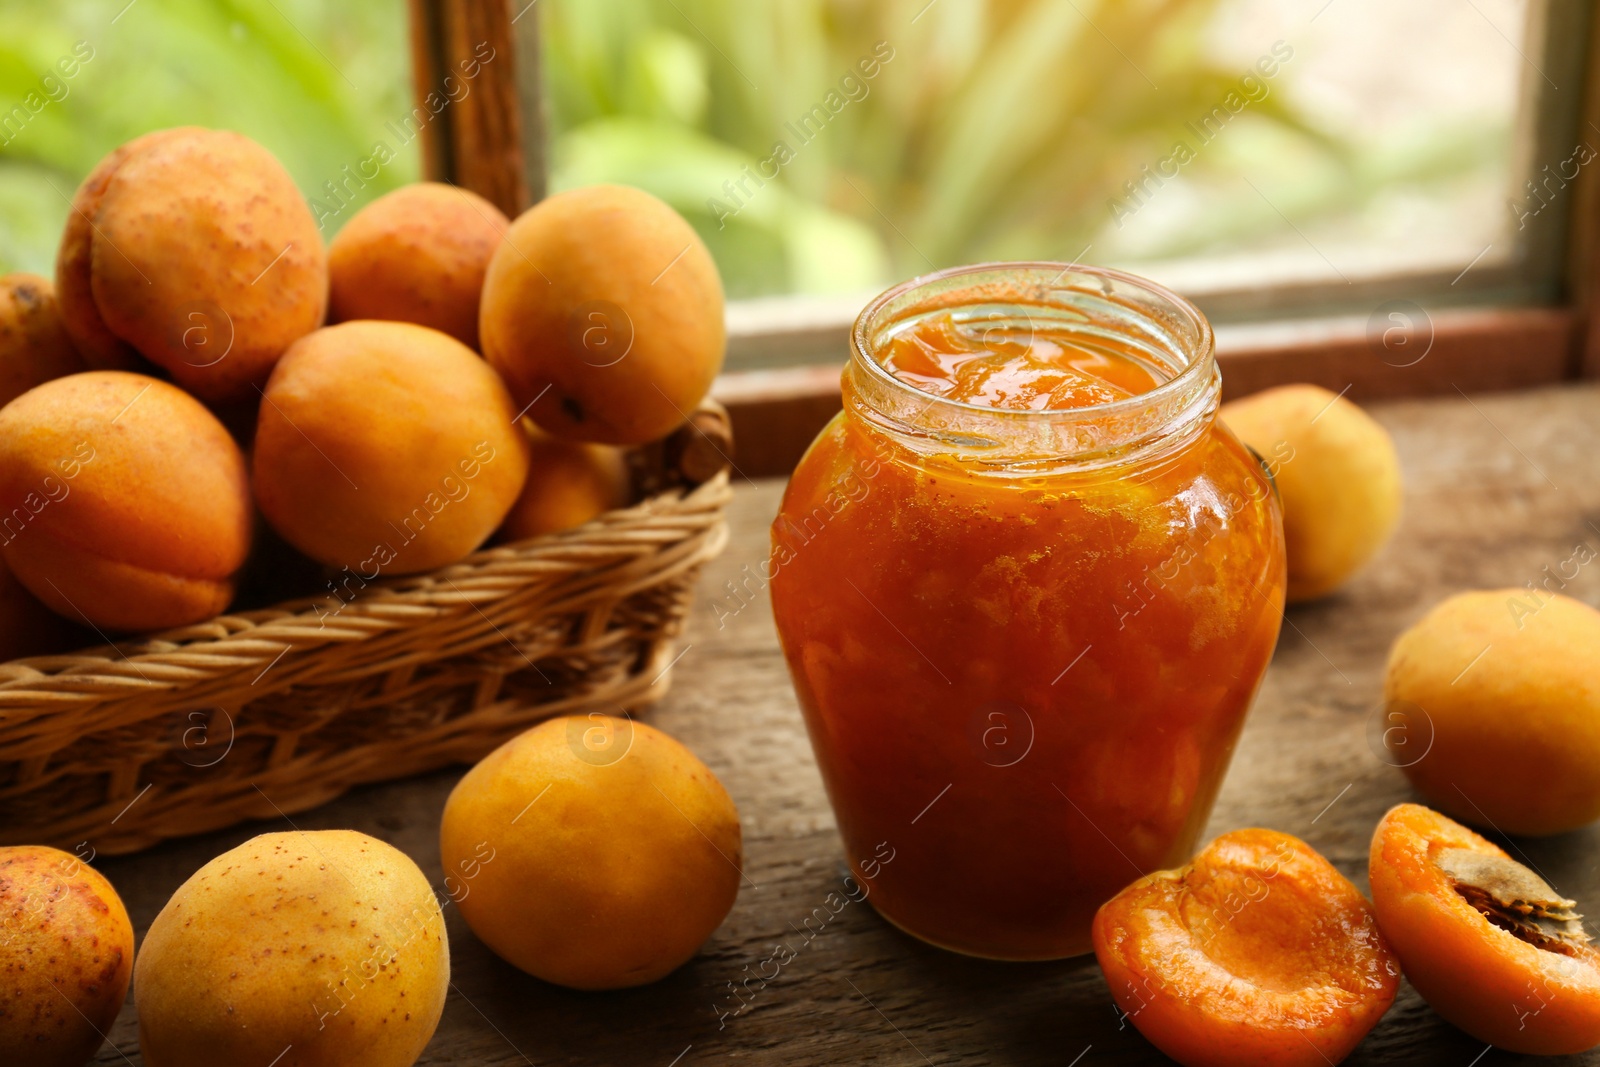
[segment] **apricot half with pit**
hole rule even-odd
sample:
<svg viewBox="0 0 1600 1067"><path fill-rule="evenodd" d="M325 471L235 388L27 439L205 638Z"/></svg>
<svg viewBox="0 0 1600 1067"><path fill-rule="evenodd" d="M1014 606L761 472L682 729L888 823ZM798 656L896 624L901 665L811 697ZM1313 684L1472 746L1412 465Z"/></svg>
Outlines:
<svg viewBox="0 0 1600 1067"><path fill-rule="evenodd" d="M81 1067L99 1048L123 1005L134 963L134 933L120 897L105 877L71 854L43 846L0 847L0 1058L19 1067Z"/></svg>
<svg viewBox="0 0 1600 1067"><path fill-rule="evenodd" d="M518 412L499 377L469 348L438 330L407 323L363 320L322 328L296 342L279 363L265 389L254 442L253 466L256 495L262 513L283 538L318 562L348 569L365 581L437 568L467 555L493 533L516 500L528 471L528 440L517 424Z"/></svg>
<svg viewBox="0 0 1600 1067"><path fill-rule="evenodd" d="M516 219L490 262L483 293L479 328L485 358L502 374L515 397L541 428L562 439L635 446L661 437L683 422L705 395L722 364L725 344L722 285L710 253L692 227L665 203L640 190L624 186L602 185L571 190L548 198Z"/></svg>
<svg viewBox="0 0 1600 1067"><path fill-rule="evenodd" d="M1385 679L1386 715L1401 728L1385 731L1392 752L1415 788L1434 806L1466 822L1513 834L1552 834L1580 827L1600 817L1600 636L1600 612L1579 601L1544 590L1508 589L1460 593L1442 602L1396 640L1390 652Z"/></svg>
<svg viewBox="0 0 1600 1067"><path fill-rule="evenodd" d="M88 176L75 198L57 262L57 281L68 329L94 364L118 367L136 366L135 352L165 369L182 387L210 403L252 396L289 343L321 324L325 312L328 283L326 252L310 208L283 167L264 147L235 132L186 127L144 136L114 151Z"/></svg>
<svg viewBox="0 0 1600 1067"><path fill-rule="evenodd" d="M1269 389L1225 405L1219 414L1229 428L1260 455L1272 473L1282 500L1288 577L1287 598L1290 603L1311 600L1333 592L1383 548L1398 523L1403 496L1399 460L1387 431L1353 402L1316 385L1298 384Z"/></svg>
<svg viewBox="0 0 1600 1067"><path fill-rule="evenodd" d="M1313 1067L1338 1062L1354 1048L1388 1010L1398 990L1400 970L1361 893L1325 859L1296 837L1269 830L1246 829L1219 836L1186 867L1149 874L1100 907L1092 929L1095 951L1117 1005L1138 1030L1167 1055L1189 1067Z"/></svg>
<svg viewBox="0 0 1600 1067"><path fill-rule="evenodd" d="M146 630L179 626L210 618L227 607L250 546L252 511L245 460L238 446L215 416L193 397L169 383L124 371L89 371L44 383L0 409L0 551L18 581L59 615L106 630Z"/></svg>
<svg viewBox="0 0 1600 1067"><path fill-rule="evenodd" d="M1369 873L1376 915L1414 987L1439 1015L1473 1036L1509 1051L1545 1055L1577 1053L1600 1045L1600 960L1573 901L1562 897L1539 876L1489 841L1443 815L1417 804L1401 804L1390 810L1380 822L1372 838Z"/></svg>
<svg viewBox="0 0 1600 1067"><path fill-rule="evenodd" d="M477 349L480 296L489 261L511 221L488 200L468 190L442 183L424 182L402 187L362 207L329 243L330 298L329 315L332 322L362 319L405 321L436 328Z"/></svg>
<svg viewBox="0 0 1600 1067"><path fill-rule="evenodd" d="M28 273L14 273L0 277L0 407L42 382L85 370L86 366L63 326L53 286L47 279Z"/></svg>

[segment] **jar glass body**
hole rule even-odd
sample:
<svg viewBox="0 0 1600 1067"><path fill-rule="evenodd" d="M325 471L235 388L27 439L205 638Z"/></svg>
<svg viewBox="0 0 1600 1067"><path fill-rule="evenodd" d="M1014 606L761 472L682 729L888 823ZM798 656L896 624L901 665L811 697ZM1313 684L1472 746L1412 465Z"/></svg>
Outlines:
<svg viewBox="0 0 1600 1067"><path fill-rule="evenodd" d="M1051 959L1086 952L1094 910L1137 876L1185 861L1196 846L1279 632L1285 576L1281 516L1271 483L1257 459L1215 418L1218 384L1208 325L1180 298L1116 273L1034 263L957 270L890 291L862 313L844 380L845 408L814 441L790 481L772 532L771 591L780 639L852 869L880 914L916 937L959 952L1001 959ZM1081 322L1165 361L1172 381L1130 402L1072 412L986 412L936 399L893 380L877 365L875 349L885 332L932 307L985 320Z"/></svg>

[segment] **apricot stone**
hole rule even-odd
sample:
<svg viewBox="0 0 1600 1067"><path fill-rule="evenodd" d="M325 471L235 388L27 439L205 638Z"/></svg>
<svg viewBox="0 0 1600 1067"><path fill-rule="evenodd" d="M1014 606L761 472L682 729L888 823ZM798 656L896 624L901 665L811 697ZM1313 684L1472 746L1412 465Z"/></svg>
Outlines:
<svg viewBox="0 0 1600 1067"><path fill-rule="evenodd" d="M1292 603L1314 599L1332 592L1379 551L1398 523L1403 496L1399 461L1387 431L1352 402L1319 386L1300 384L1270 389L1224 405L1220 413L1227 426L1262 457L1272 472L1282 499L1288 573L1287 599Z"/></svg>
<svg viewBox="0 0 1600 1067"><path fill-rule="evenodd" d="M438 899L418 865L391 845L351 830L265 833L210 861L180 886L149 927L136 969L140 1049L147 1067L356 1067L412 1067L433 1036L449 990L450 962L445 924Z"/></svg>
<svg viewBox="0 0 1600 1067"><path fill-rule="evenodd" d="M1414 803L1393 807L1378 824L1370 845L1369 873L1374 911L1412 986L1439 1015L1476 1038L1510 1052L1540 1055L1572 1055L1600 1045L1600 959L1573 901L1561 897L1537 873L1521 865L1498 846L1441 814Z"/></svg>
<svg viewBox="0 0 1600 1067"><path fill-rule="evenodd" d="M322 322L326 309L328 279L326 253L311 211L284 168L266 149L236 132L185 128L148 135L112 153L80 187L73 218L64 234L57 271L70 331L84 339L91 361L126 366L129 356L118 340L166 370L181 386L210 403L251 396L287 346Z"/></svg>
<svg viewBox="0 0 1600 1067"><path fill-rule="evenodd" d="M220 422L197 400L171 384L125 371L91 371L46 382L0 409L0 553L19 581L58 614L106 630L144 630L187 625L219 614L231 600L235 577L248 555L252 515L244 456Z"/></svg>
<svg viewBox="0 0 1600 1067"><path fill-rule="evenodd" d="M449 891L473 932L507 962L545 981L583 990L626 988L657 981L690 959L724 920L736 899L741 877L741 828L735 805L713 773L681 743L646 724L596 714L552 719L503 744L462 777L446 803L441 828L441 855Z"/></svg>
<svg viewBox="0 0 1600 1067"><path fill-rule="evenodd" d="M1580 827L1600 817L1600 674L1600 612L1576 600L1546 591L1513 588L1457 594L1441 603L1397 639L1390 652L1385 679L1386 712L1393 727L1386 733L1392 752L1415 788L1435 807L1466 822L1512 834L1554 834Z"/></svg>
<svg viewBox="0 0 1600 1067"><path fill-rule="evenodd" d="M522 424L530 439L530 473L524 489L505 520L502 533L505 540L515 541L578 527L609 510L625 506L630 502L631 484L625 453L614 447L564 441L551 437L526 420Z"/></svg>
<svg viewBox="0 0 1600 1067"><path fill-rule="evenodd" d="M403 187L375 200L358 211L332 240L329 247L330 293L330 321L370 319L412 322L440 330L477 349L480 296L488 263L510 223L498 208L474 192L444 183L424 182Z"/></svg>
<svg viewBox="0 0 1600 1067"><path fill-rule="evenodd" d="M263 514L284 539L322 564L349 569L363 580L430 570L455 561L479 546L501 523L522 489L528 470L529 441L517 424L518 412L499 377L469 348L438 330L407 323L360 320L319 329L291 346L269 380L260 409L253 455L256 495Z"/></svg>
<svg viewBox="0 0 1600 1067"><path fill-rule="evenodd" d="M85 364L65 330L59 314L53 286L47 279L32 274L16 273L0 277L0 407L42 382L85 370Z"/></svg>
<svg viewBox="0 0 1600 1067"><path fill-rule="evenodd" d="M480 332L485 358L503 375L520 406L531 405L530 414L540 427L562 439L623 445L640 444L666 435L684 420L705 395L722 364L725 345L722 284L710 254L691 226L667 205L639 189L602 185L571 190L548 198L517 218L489 265L481 307Z"/></svg>
<svg viewBox="0 0 1600 1067"><path fill-rule="evenodd" d="M129 917L116 891L102 875L73 855L43 846L0 847L0 1023L0 1059L19 1067L81 1067L99 1049L123 1005L134 963L134 936Z"/></svg>

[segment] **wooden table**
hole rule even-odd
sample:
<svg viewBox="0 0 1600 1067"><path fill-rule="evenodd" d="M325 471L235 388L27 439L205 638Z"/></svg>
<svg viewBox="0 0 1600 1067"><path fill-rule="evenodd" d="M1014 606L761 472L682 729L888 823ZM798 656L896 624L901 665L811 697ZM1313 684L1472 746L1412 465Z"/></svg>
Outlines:
<svg viewBox="0 0 1600 1067"><path fill-rule="evenodd" d="M1093 957L1052 964L999 964L966 959L927 947L891 929L865 904L848 904L808 943L798 929L842 882L840 845L776 641L768 600L756 573L782 485L743 483L731 507L731 545L705 576L671 694L650 719L694 749L720 775L742 812L749 881L727 921L693 962L651 988L613 994L579 994L542 984L492 957L449 908L455 988L423 1064L510 1065L885 1064L1140 1064L1168 1062L1132 1028L1122 1026ZM1209 834L1263 824L1302 836L1364 888L1368 839L1378 817L1410 791L1372 744L1386 650L1396 634L1442 597L1463 588L1525 585L1585 542L1600 551L1600 386L1576 386L1515 394L1394 403L1372 409L1398 441L1408 488L1405 518L1389 549L1337 597L1290 611L1276 655L1211 821ZM456 771L360 791L294 820L301 829L351 827L388 840L414 857L437 886L443 883L435 830ZM1484 1046L1439 1020L1407 986L1384 1021L1348 1062L1491 1066L1522 1060ZM206 860L259 832L289 828L280 820L179 842L100 864L125 897L140 937L171 892ZM1517 843L1562 891L1600 918L1600 830ZM732 990L783 938L799 953L741 1014L718 1025ZM129 1003L96 1064L138 1064L135 1006ZM1600 564L1584 568L1567 592L1600 605ZM726 595L731 581L747 603L719 628L712 600ZM1600 1063L1593 1055L1548 1063Z"/></svg>

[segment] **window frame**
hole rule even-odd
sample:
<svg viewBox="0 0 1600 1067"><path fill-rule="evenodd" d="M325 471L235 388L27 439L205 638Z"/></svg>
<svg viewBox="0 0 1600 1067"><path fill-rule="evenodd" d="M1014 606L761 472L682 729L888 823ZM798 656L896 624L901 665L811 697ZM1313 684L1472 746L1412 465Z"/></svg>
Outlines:
<svg viewBox="0 0 1600 1067"><path fill-rule="evenodd" d="M1347 285L1310 284L1186 291L1217 324L1218 352L1228 398L1293 381L1310 381L1359 399L1525 388L1600 375L1600 336L1593 311L1600 296L1600 172L1599 167L1586 167L1536 220L1510 261L1461 272L1413 272L1353 280ZM428 179L451 181L482 194L512 217L542 196L545 188L546 149L537 0L409 0L415 95L421 104L486 43L498 59L480 68L474 93L444 109L424 133L423 168ZM732 414L741 474L786 475L821 427L840 407L838 373L856 311L870 294L844 298L778 297L736 302L729 307L729 365L712 392ZM1600 147L1600 19L1586 0L1530 0L1525 40L1538 42L1537 59L1524 62L1513 170L1526 178L1570 154L1579 139ZM1377 339L1385 325L1375 310L1389 300L1406 300L1425 310L1411 326L1407 359L1395 359ZM1579 91L1561 91L1548 73Z"/></svg>

